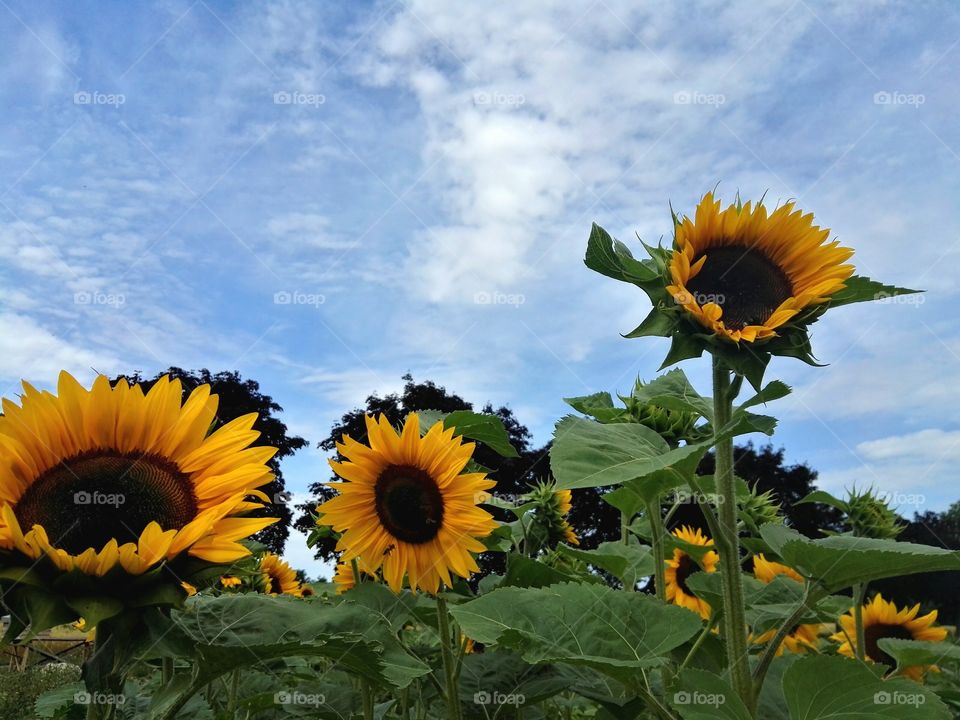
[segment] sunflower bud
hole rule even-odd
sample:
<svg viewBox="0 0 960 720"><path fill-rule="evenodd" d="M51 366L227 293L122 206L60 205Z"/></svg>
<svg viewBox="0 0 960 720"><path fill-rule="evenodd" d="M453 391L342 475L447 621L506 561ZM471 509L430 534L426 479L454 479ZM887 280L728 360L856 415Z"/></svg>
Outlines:
<svg viewBox="0 0 960 720"><path fill-rule="evenodd" d="M870 489L860 492L853 488L849 493L846 504L847 523L855 536L879 539L894 539L901 533L905 526L898 522L898 517L888 504Z"/></svg>
<svg viewBox="0 0 960 720"><path fill-rule="evenodd" d="M696 438L695 425L699 418L697 414L680 410L669 409L641 400L637 399L638 391L646 385L638 378L633 395L622 398L633 421L641 424L653 430L662 436L672 446L678 445L680 441L690 441Z"/></svg>
<svg viewBox="0 0 960 720"><path fill-rule="evenodd" d="M579 545L579 539L566 519L571 509L572 493L568 490L557 490L555 484L551 482L539 482L534 490L529 493L528 497L535 505L533 512L534 521L542 530L546 541L545 545L552 547L563 541L571 545Z"/></svg>
<svg viewBox="0 0 960 720"><path fill-rule="evenodd" d="M747 530L754 534L759 534L759 529L762 525L770 523L783 524L783 518L780 514L781 505L770 490L762 493L758 492L758 488L755 484L750 490L749 494L739 499L739 513L741 521Z"/></svg>

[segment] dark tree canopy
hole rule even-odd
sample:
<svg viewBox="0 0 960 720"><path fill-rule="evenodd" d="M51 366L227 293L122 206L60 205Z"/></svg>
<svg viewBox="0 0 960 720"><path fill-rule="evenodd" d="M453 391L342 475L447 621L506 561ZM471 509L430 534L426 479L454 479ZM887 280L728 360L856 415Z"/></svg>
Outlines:
<svg viewBox="0 0 960 720"><path fill-rule="evenodd" d="M461 410L474 410L473 404L431 381L415 382L412 376L408 374L402 377L405 382L402 392L383 396L372 394L367 398L365 407L355 409L343 415L340 421L332 427L331 434L319 443L319 448L332 453L336 453L336 444L345 433L361 443L367 440L364 414L378 415L383 412L392 424L399 425L410 411L438 410L446 413ZM482 412L497 415L504 424L511 442L519 454L518 458L503 458L485 446L479 444L473 458L480 464L493 471L492 478L498 482L493 492L499 495L515 496L527 492L532 481L549 474L549 463L545 448L531 449L531 432L516 419L511 409L505 406L495 409L489 404L482 408ZM335 491L320 482L315 482L309 487L314 499L300 506L301 513L294 526L307 533L314 526L311 514L318 504L335 495ZM318 559L330 560L334 558L334 541L328 540L317 545L315 554ZM483 570L491 569L500 557L480 559ZM338 479L331 474L331 480Z"/></svg>
<svg viewBox="0 0 960 720"><path fill-rule="evenodd" d="M309 444L303 437L288 435L286 425L277 417L283 408L270 397L260 392L259 382L249 379L243 379L237 371L222 371L215 374L206 369L187 371L175 366L150 378L144 378L138 371L111 379L113 384L123 377L130 383L139 383L147 392L159 378L165 375L182 382L185 397L198 386L208 383L220 400L214 429L240 416L253 412L259 415L253 428L261 433L253 445L277 447L277 452L268 463L276 479L262 489L274 502L262 510L255 512L254 516L279 516L281 520L253 537L278 555L282 552L290 531L293 513L289 503L285 502L285 483L279 462Z"/></svg>

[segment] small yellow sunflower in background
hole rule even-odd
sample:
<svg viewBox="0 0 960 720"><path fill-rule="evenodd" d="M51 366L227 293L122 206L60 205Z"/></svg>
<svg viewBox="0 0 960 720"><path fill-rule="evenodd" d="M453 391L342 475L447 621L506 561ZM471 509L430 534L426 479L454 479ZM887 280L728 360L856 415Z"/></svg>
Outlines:
<svg viewBox="0 0 960 720"><path fill-rule="evenodd" d="M878 646L878 641L883 638L909 639L933 642L943 641L947 635L947 629L943 627L933 627L939 613L935 610L919 617L920 603L910 608L898 609L894 602L885 601L879 593L864 605L862 610L865 639L864 655L870 661L884 664L896 668L896 661ZM853 607L838 619L842 630L830 637L841 643L837 653L850 657L856 657L856 629ZM905 667L899 672L919 682L926 672L938 670L935 665Z"/></svg>
<svg viewBox="0 0 960 720"><path fill-rule="evenodd" d="M145 395L139 385L129 386L123 379L112 388L106 376L99 376L88 392L67 372L60 373L57 395L37 390L25 382L20 406L4 398L0 420L0 548L36 561L45 556L63 573L76 569L87 575L102 576L117 568L136 576L183 553L214 563L230 563L250 553L239 541L276 522L276 518L238 517L262 504L248 501L250 496L268 500L259 488L274 478L266 464L276 449L250 446L260 434L252 429L257 414L239 417L207 435L216 417L217 401L206 384L195 389L183 405L181 383L164 376Z"/></svg>
<svg viewBox="0 0 960 720"><path fill-rule="evenodd" d="M300 597L304 598L315 597L316 593L312 586L306 584L302 584Z"/></svg>
<svg viewBox="0 0 960 720"><path fill-rule="evenodd" d="M259 568L262 578L265 593L272 595L288 594L300 598L302 591L301 585L297 578L296 572L288 563L278 556L272 553L266 553L260 559Z"/></svg>
<svg viewBox="0 0 960 720"><path fill-rule="evenodd" d="M710 604L696 597L686 584L690 576L701 571L710 573L715 572L719 559L718 553L713 550L707 551L699 562L690 555L679 548L674 548L672 560L666 560L665 578L666 582L666 597L668 601L696 612L704 619L709 619L711 612ZM685 526L672 531L674 536L692 545L707 546L712 545L712 540L703 534L701 530Z"/></svg>
<svg viewBox="0 0 960 720"><path fill-rule="evenodd" d="M753 568L754 576L760 581L764 583L771 583L775 577L782 575L787 577L800 583L804 583L804 578L794 569L780 563L767 560L761 552L753 557Z"/></svg>
<svg viewBox="0 0 960 720"><path fill-rule="evenodd" d="M565 541L571 545L580 545L579 539L572 527L568 522L567 518L572 508L572 490L557 490L555 494L558 506L557 509L562 518L562 527Z"/></svg>
<svg viewBox="0 0 960 720"><path fill-rule="evenodd" d="M182 588L186 593L187 597L191 597L197 594L198 590L195 586L185 581L180 583Z"/></svg>
<svg viewBox="0 0 960 720"><path fill-rule="evenodd" d="M317 507L322 523L343 534L337 544L345 562L358 557L371 572L381 571L386 582L396 593L402 589L405 575L410 588L435 593L441 584L451 586L451 571L462 578L479 569L472 553L482 552L486 547L477 539L488 535L498 526L492 516L477 505L495 483L483 473L462 473L471 457L475 445L454 436L454 428L445 429L439 421L421 438L418 414L410 412L399 435L384 416L366 418L369 446L346 437L336 446L347 462L330 462L333 471L346 482L333 484L341 494Z"/></svg>
<svg viewBox="0 0 960 720"><path fill-rule="evenodd" d="M235 576L231 575L224 575L220 577L220 585L225 589L232 589L238 587L242 585L241 579Z"/></svg>
<svg viewBox="0 0 960 720"><path fill-rule="evenodd" d="M776 652L777 656L782 655L785 649L797 654L802 654L811 649L816 649L821 626L817 624L800 624L793 627ZM804 583L803 577L792 568L777 562L768 560L762 554L758 554L753 557L753 566L754 576L760 581L766 584L770 583L778 576L783 576L799 583ZM771 629L757 636L750 635L750 642L759 645L764 645L771 641L777 630Z"/></svg>
<svg viewBox="0 0 960 720"><path fill-rule="evenodd" d="M336 593L341 594L353 588L356 583L351 562L340 561L336 566L335 573L333 580L337 586ZM368 571L362 562L358 560L358 566L362 575L370 578L376 581L376 574Z"/></svg>
<svg viewBox="0 0 960 720"><path fill-rule="evenodd" d="M694 220L686 217L676 225L675 246L668 266L673 283L666 288L675 301L712 333L735 342L753 342L776 336L776 330L809 306L827 302L831 295L844 288L844 281L853 275L854 267L846 262L854 252L835 241L827 242L830 230L813 224L813 215L797 210L791 201L768 214L763 204L730 205L724 211L712 193L707 193L697 207Z"/></svg>

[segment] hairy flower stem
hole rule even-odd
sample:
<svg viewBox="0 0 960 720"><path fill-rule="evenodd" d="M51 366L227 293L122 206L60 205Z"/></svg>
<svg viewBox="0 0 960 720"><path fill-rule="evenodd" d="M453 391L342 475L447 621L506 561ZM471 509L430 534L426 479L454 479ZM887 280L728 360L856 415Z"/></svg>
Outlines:
<svg viewBox="0 0 960 720"><path fill-rule="evenodd" d="M866 643L865 634L865 629L863 621L863 606L867 589L867 583L858 583L853 586L854 615L856 634L856 657L861 661L865 661L865 647Z"/></svg>
<svg viewBox="0 0 960 720"><path fill-rule="evenodd" d="M442 595L438 594L436 598L436 603L441 652L446 686L446 696L448 708L448 720L460 720L461 714L458 685L456 674L455 660L453 656L451 642L452 642L447 605Z"/></svg>
<svg viewBox="0 0 960 720"><path fill-rule="evenodd" d="M735 478L733 471L733 438L719 436L731 420L733 400L730 372L716 355L713 359L713 370L715 457L715 479L717 495L717 513L719 536L715 538L719 553L719 562L722 572L723 617L722 626L728 666L733 687L747 707L752 709L755 705L747 648L747 631L740 561Z"/></svg>
<svg viewBox="0 0 960 720"><path fill-rule="evenodd" d="M652 552L654 559L655 574L654 579L656 596L662 601L666 602L665 564L663 547L664 543L664 527L659 498L647 503L647 513L650 519Z"/></svg>

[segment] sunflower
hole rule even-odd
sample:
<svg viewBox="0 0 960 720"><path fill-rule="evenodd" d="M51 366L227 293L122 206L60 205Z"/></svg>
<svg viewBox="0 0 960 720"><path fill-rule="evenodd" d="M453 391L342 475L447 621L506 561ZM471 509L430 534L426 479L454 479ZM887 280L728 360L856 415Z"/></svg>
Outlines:
<svg viewBox="0 0 960 720"><path fill-rule="evenodd" d="M316 593L312 586L305 584L301 584L301 593L300 597L304 598L315 597Z"/></svg>
<svg viewBox="0 0 960 720"><path fill-rule="evenodd" d="M760 581L766 584L772 582L775 577L782 575L798 582L803 583L804 579L799 573L792 568L777 562L767 560L761 552L753 557L753 566L754 576Z"/></svg>
<svg viewBox="0 0 960 720"><path fill-rule="evenodd" d="M781 656L785 649L797 654L801 654L817 647L820 625L816 624L799 624L792 628L790 632L784 639L776 654ZM768 584L778 576L784 576L795 582L804 583L804 578L791 567L776 562L767 560L762 553L753 556L753 566L754 576L763 583ZM772 629L757 636L750 635L750 642L759 645L764 645L774 638L776 631Z"/></svg>
<svg viewBox="0 0 960 720"><path fill-rule="evenodd" d="M115 570L135 576L183 554L214 563L230 563L250 553L239 541L275 522L277 518L245 518L238 515L263 507L248 496L268 500L259 488L274 478L266 464L276 449L250 446L260 434L251 428L258 417L255 413L238 418L207 434L216 417L217 401L207 384L196 388L182 405L182 384L164 375L147 393L121 379L113 388L105 376L99 376L88 392L67 372L60 373L57 395L35 389L25 381L20 406L4 398L0 420L0 549L37 561L46 556L59 571L101 576Z"/></svg>
<svg viewBox="0 0 960 720"><path fill-rule="evenodd" d="M710 605L695 596L685 583L691 575L702 571L710 573L715 572L720 556L713 550L706 551L699 562L683 550L675 548L673 552L673 559L665 561L667 566L665 571L666 589L666 597L668 601L696 612L704 619L709 619L711 612ZM707 546L712 545L712 540L703 534L699 528L695 529L685 526L672 531L674 536L692 545Z"/></svg>
<svg viewBox="0 0 960 720"><path fill-rule="evenodd" d="M862 610L865 639L864 655L868 661L882 663L892 668L896 667L896 660L880 648L878 642L881 638L894 638L935 642L943 641L947 635L947 628L933 626L939 613L935 610L919 617L920 604L916 604L911 608L898 609L896 605L883 599L878 593L871 601L864 605ZM856 656L856 629L853 607L839 619L842 630L830 638L841 643L837 653L850 657ZM921 680L926 671L937 670L936 665L902 667L901 673L915 680Z"/></svg>
<svg viewBox="0 0 960 720"><path fill-rule="evenodd" d="M225 589L231 589L242 586L242 580L234 575L224 575L220 577L220 585Z"/></svg>
<svg viewBox="0 0 960 720"><path fill-rule="evenodd" d="M343 533L337 544L345 562L358 557L370 571L382 570L383 578L395 592L401 591L405 574L410 588L435 593L441 584L451 586L450 571L464 578L479 569L472 554L486 549L478 539L487 536L498 526L491 515L476 505L494 484L484 473L461 473L470 459L475 445L454 436L454 428L444 429L442 422L436 422L422 438L417 413L409 413L399 435L384 416L366 418L369 447L344 436L336 448L347 461L330 463L335 473L347 482L334 484L341 494L318 507L322 522Z"/></svg>
<svg viewBox="0 0 960 720"><path fill-rule="evenodd" d="M275 595L284 594L300 597L302 593L301 585L296 576L296 571L285 561L273 553L265 553L260 560L259 567L262 578L264 590L267 594Z"/></svg>
<svg viewBox="0 0 960 720"><path fill-rule="evenodd" d="M676 225L674 250L668 263L672 284L666 288L674 300L712 333L735 342L753 342L774 337L777 329L809 306L827 302L831 295L844 288L844 283L854 272L853 266L845 263L854 253L851 249L841 246L838 241L827 242L830 230L813 224L813 215L796 209L791 201L769 214L762 204L731 205L721 211L721 203L708 192L696 209L695 220L685 218Z"/></svg>
<svg viewBox="0 0 960 720"><path fill-rule="evenodd" d="M569 522L567 518L572 508L572 490L559 490L555 492L557 504L557 510L561 517L561 525L563 532L565 541L571 545L580 545L579 539Z"/></svg>
<svg viewBox="0 0 960 720"><path fill-rule="evenodd" d="M337 564L333 581L337 585L336 594L342 594L353 588L356 583L353 571L352 562L346 562L342 561ZM358 564L361 574L375 580L377 575L368 571L365 565L358 561Z"/></svg>

